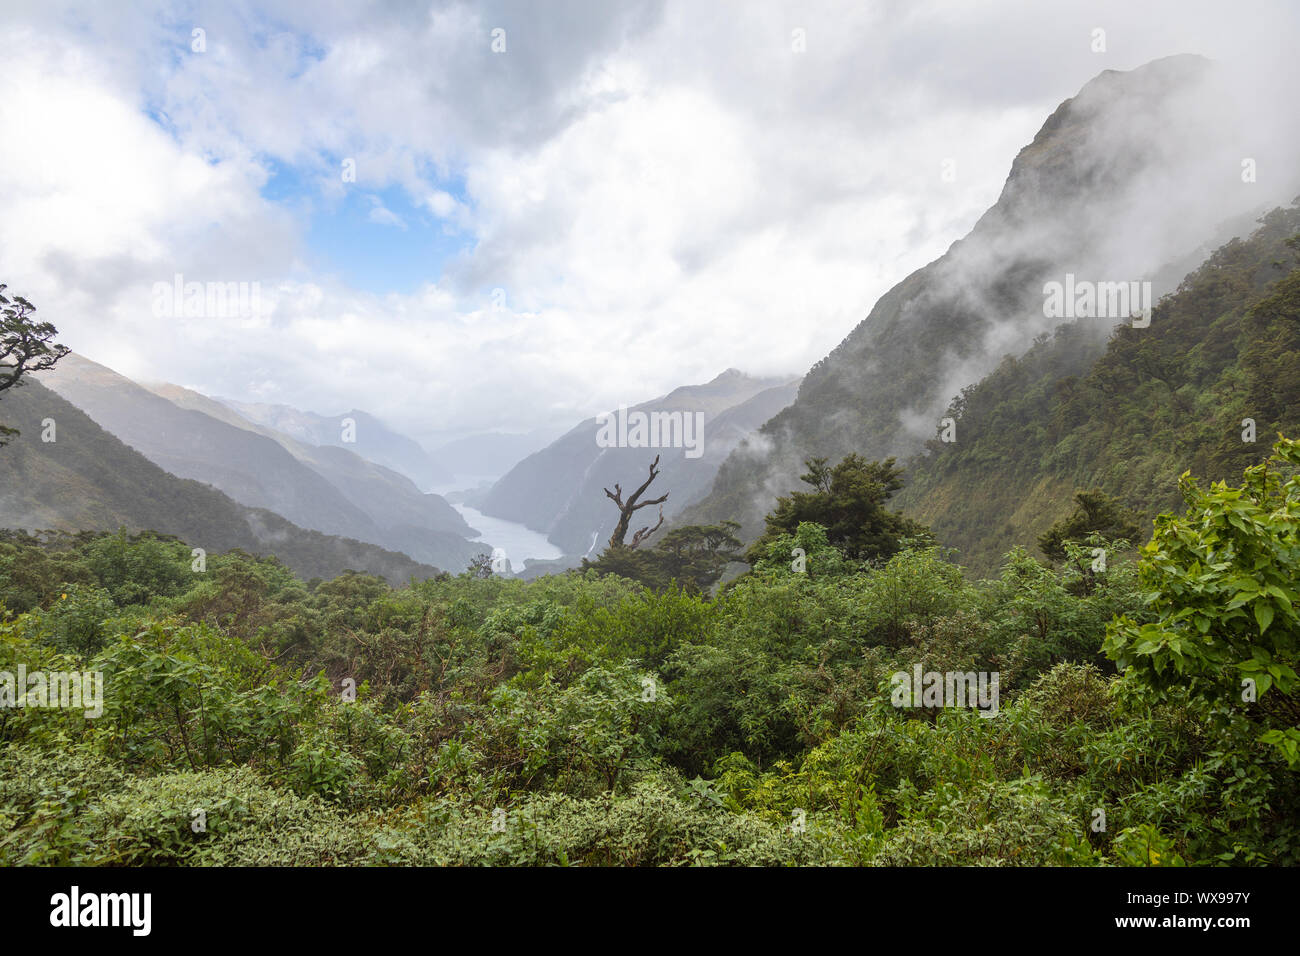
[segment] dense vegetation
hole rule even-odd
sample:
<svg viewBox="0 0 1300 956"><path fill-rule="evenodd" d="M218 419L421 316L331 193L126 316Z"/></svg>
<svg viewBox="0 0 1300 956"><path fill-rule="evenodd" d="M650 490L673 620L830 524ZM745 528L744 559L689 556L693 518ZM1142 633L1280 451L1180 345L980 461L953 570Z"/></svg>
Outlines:
<svg viewBox="0 0 1300 956"><path fill-rule="evenodd" d="M908 483L896 496L901 511L929 524L940 539L961 551L962 561L979 570L995 568L1006 542L1030 543L1067 510L1070 497L1079 489L1099 490L1118 499L1146 520L1179 504L1178 475L1187 469L1213 480L1230 479L1265 458L1277 433L1295 434L1300 413L1300 204L1268 213L1249 239L1230 241L1184 279L1178 290L1157 304L1149 328L1118 327L1101 352L1077 322L1061 326L1053 336L1042 336L1022 358L1007 357L993 374L963 391L948 411L958 422L957 442L931 441L928 456L907 463Z"/></svg>
<svg viewBox="0 0 1300 956"><path fill-rule="evenodd" d="M366 573L303 582L277 561L236 551L212 556L196 571L188 544L157 534L5 535L0 546L0 670L100 670L106 676L102 717L65 709L0 709L0 864L1195 864L1300 863L1296 682L1300 548L1300 448L1283 441L1271 466L1251 472L1242 488L1187 486L1188 516L1165 518L1140 556L1096 535L1064 539L1065 560L1055 567L1014 549L993 579L973 582L932 543L908 540L890 558L864 563L835 547L823 525L807 521L773 538L754 570L711 595L671 585L657 589L593 569L526 582L469 572L394 588ZM923 670L999 673L997 716L962 707L895 707L890 675Z"/></svg>
<svg viewBox="0 0 1300 956"><path fill-rule="evenodd" d="M827 542L852 559L871 560L890 557L898 552L904 539L928 536L928 529L884 507L889 498L903 486L903 474L892 458L881 462L870 462L855 454L851 454L832 468L825 458L815 458L804 462L809 471L800 478L812 491L797 491L778 497L775 509L765 518L765 530L747 553L747 560L753 565L770 553L774 542L783 541L805 523L819 524L827 530Z"/></svg>
<svg viewBox="0 0 1300 956"><path fill-rule="evenodd" d="M709 495L685 509L680 519L691 523L739 520L746 543L760 533L772 493L797 487L801 462L816 456L836 460L855 452L870 460L894 457L905 464L934 433L956 388L991 374L1004 353L1022 353L1045 327L1043 286L1070 273L1182 269L1145 244L1119 264L1102 254L1126 228L1134 207L1130 192L1150 174L1174 183L1190 154L1169 150L1167 139L1133 137L1129 131L1163 121L1181 125L1182 99L1213 67L1199 56L1168 57L1127 73L1104 72L1060 105L1016 158L997 202L942 256L907 276L876 301L866 318L804 376L795 401L762 425L760 437L731 453L719 469ZM899 495L900 510L930 527L981 573L994 573L1001 553L1013 542L1029 546L1044 527L1011 522L1016 538L1003 534L1022 486L1023 469L1012 491L999 495L997 482L955 481L940 494ZM1169 191L1161 211L1165 222L1181 222L1195 242L1212 233L1203 222L1203 196L1193 191ZM1077 335L1059 359L1080 375L1100 353L1108 319ZM1075 490L1103 483L1081 479L1037 494L1027 513L1037 515L1068 501ZM1175 458L1168 481L1191 462ZM936 518L968 506L945 527ZM957 445L965 447L968 431L958 426ZM1099 145L1124 142L1123 150ZM1043 514L1048 524L1060 514Z"/></svg>

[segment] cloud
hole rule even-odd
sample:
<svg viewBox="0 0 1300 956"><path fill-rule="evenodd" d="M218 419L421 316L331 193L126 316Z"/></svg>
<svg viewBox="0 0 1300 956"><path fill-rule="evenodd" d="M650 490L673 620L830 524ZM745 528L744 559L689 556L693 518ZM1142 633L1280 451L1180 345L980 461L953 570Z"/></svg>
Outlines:
<svg viewBox="0 0 1300 956"><path fill-rule="evenodd" d="M405 221L400 217L384 206L382 200L375 196L369 197L372 207L367 215L368 221L383 225L392 226L403 230L407 229Z"/></svg>
<svg viewBox="0 0 1300 956"><path fill-rule="evenodd" d="M1129 69L1157 56L1187 51L1255 62L1264 92L1296 85L1276 38L1295 34L1298 14L1280 5L1226 18L1213 4L1064 4L1045 9L1009 1L970 7L928 3L842 4L547 3L313 4L277 0L249 8L157 1L110 12L65 1L7 5L0 26L8 53L0 84L0 121L11 134L0 140L0 255L10 287L31 296L74 348L127 374L330 412L360 406L430 440L472 430L557 428L621 403L632 404L733 366L757 373L801 373L832 349L886 290L966 233L1000 192L1012 159L1056 106L1102 69ZM310 222L331 215L351 189L370 196L369 220L403 229L425 215L466 241L464 249L407 295L365 293L312 266ZM179 273L192 280L260 282L264 314L223 320L154 319L149 289ZM285 167L306 190L292 200L272 198L266 184ZM1090 32L1106 28L1109 53L1091 52ZM206 52L191 50L193 27L205 29ZM339 176L342 160L355 160L356 183ZM505 30L506 52L492 52L495 28Z"/></svg>

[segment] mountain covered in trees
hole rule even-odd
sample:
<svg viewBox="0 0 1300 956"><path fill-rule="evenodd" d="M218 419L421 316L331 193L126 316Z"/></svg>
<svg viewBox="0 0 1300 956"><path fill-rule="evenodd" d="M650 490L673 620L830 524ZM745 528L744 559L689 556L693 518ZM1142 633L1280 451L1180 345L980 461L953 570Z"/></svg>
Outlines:
<svg viewBox="0 0 1300 956"><path fill-rule="evenodd" d="M964 390L947 412L958 422L956 442L930 441L925 452L907 464L907 483L894 500L897 507L927 524L974 569L991 572L1010 543L1029 544L1070 509L1075 492L1098 489L1140 515L1141 541L1150 534L1152 517L1181 504L1178 476L1187 469L1210 480L1227 480L1266 457L1278 433L1300 434L1300 198L1295 205L1266 214L1254 234L1223 245L1156 306L1149 328L1119 327L1101 349L1077 322L1041 336L1021 358L1006 357L992 374Z"/></svg>
<svg viewBox="0 0 1300 956"><path fill-rule="evenodd" d="M767 501L796 487L806 458L823 457L836 461L852 452L873 459L914 455L939 433L954 397L995 370L1006 355L1020 356L1064 320L1045 313L1045 284L1071 276L1091 282L1151 282L1153 298L1171 290L1219 244L1249 229L1256 216L1296 194L1298 174L1285 169L1267 186L1240 177L1241 161L1202 109L1206 97L1222 96L1213 66L1201 58L1178 55L1127 72L1105 71L1062 104L1015 160L999 200L948 253L904 279L880 299L865 320L803 378L795 402L763 425L756 440L740 445L721 466L709 495L679 518L691 524L737 519L747 541L759 533ZM1080 362L1100 353L1113 326L1131 321L1128 315L1081 317L1072 341Z"/></svg>
<svg viewBox="0 0 1300 956"><path fill-rule="evenodd" d="M103 427L171 474L210 484L243 505L271 511L304 528L359 540L402 552L422 563L458 570L484 548L468 541L477 534L442 497L421 492L409 477L363 458L356 449L374 424L370 419L355 422L356 444L312 444L243 418L228 406L187 389L163 385L151 391L105 367L73 353L40 380L83 411ZM389 441L386 430L370 443ZM336 420L332 434L340 437L342 429Z"/></svg>
<svg viewBox="0 0 1300 956"><path fill-rule="evenodd" d="M0 452L0 527L33 531L153 531L173 535L211 554L238 548L253 554L273 554L303 578L332 578L349 570L364 571L396 583L433 576L438 569L372 544L301 528L272 511L242 505L206 483L174 477L98 425L79 409L29 375L23 386L4 392L3 420L19 432Z"/></svg>

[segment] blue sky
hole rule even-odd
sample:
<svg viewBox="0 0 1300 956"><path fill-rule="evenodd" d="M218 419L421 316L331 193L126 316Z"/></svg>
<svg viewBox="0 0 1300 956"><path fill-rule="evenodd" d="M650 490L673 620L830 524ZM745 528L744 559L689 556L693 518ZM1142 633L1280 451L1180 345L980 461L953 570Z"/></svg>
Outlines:
<svg viewBox="0 0 1300 956"><path fill-rule="evenodd" d="M394 185L378 190L349 189L338 195L325 195L320 186L320 173L316 168L305 173L282 163L267 161L272 172L261 192L262 197L287 209L302 221L305 253L311 272L334 276L354 289L381 295L389 293L410 294L426 283L441 281L445 265L456 256L473 249L473 239L452 222L437 216L427 205L415 205L405 188ZM462 184L440 183L439 187L461 203L466 201Z"/></svg>
<svg viewBox="0 0 1300 956"><path fill-rule="evenodd" d="M1262 132L1276 139L1296 119L1258 91L1296 87L1298 62L1283 40L1300 30L1296 4L1257 2L1242 16L1206 0L954 3L940 0L847 4L840 0L635 0L601 5L585 0L353 0L337 5L294 0L147 0L96 5L79 0L13 0L0 4L0 126L22 133L0 139L0 257L8 284L38 303L70 347L137 380L174 382L211 394L317 409L363 408L421 439L440 441L473 431L559 429L621 404L636 404L735 367L756 375L800 375L831 351L889 289L963 237L999 195L1013 160L1062 101L1104 70L1129 70L1173 53L1201 53L1254 74L1231 109L1260 114ZM260 313L197 319L153 314L151 289L182 272L188 280L259 283ZM1224 139L1261 158L1260 171L1293 169L1294 148L1272 160L1248 130ZM343 158L357 158L357 182L340 181ZM206 49L192 50L192 30L205 30ZM1107 30L1107 50L1093 49L1096 28Z"/></svg>

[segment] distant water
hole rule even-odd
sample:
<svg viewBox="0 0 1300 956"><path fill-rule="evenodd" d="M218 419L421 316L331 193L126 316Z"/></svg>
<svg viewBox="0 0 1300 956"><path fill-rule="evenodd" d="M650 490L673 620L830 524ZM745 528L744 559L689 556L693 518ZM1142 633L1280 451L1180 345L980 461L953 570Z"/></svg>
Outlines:
<svg viewBox="0 0 1300 956"><path fill-rule="evenodd" d="M463 504L453 504L456 509L472 527L480 532L480 537L472 540L484 542L485 548L498 547L503 548L515 571L522 570L524 561L531 558L540 559L554 559L562 556L561 550L549 542L545 536L528 528L522 524L485 515L475 509Z"/></svg>

